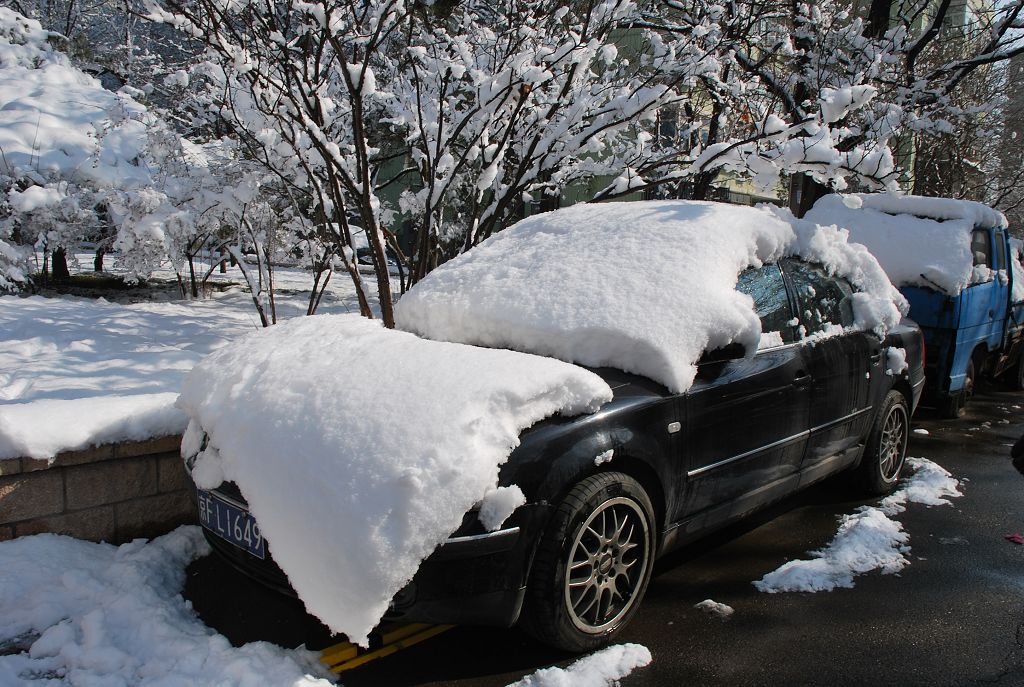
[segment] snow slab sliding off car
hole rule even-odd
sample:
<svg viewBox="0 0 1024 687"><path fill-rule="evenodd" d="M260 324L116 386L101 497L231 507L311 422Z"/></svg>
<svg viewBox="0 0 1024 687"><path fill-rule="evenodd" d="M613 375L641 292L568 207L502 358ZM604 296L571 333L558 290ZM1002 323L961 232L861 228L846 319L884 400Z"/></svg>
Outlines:
<svg viewBox="0 0 1024 687"><path fill-rule="evenodd" d="M333 629L358 637L379 617L428 622L521 625L543 641L569 651L588 651L612 640L638 609L658 556L817 481L844 471L870 495L890 492L901 475L910 422L924 382L922 336L916 325L899 317L903 303L868 252L839 233L759 209L677 201L577 206L528 219L437 270L400 302L399 326L431 341L338 317L285 324L243 342L240 352L216 354L194 370L179 403L193 419L182 450L196 483L201 522L213 548L242 572L286 593L295 593ZM583 366L542 372L590 389L558 398L517 425L508 419L538 396L537 390L492 394L466 425L451 415L451 428L419 428L419 414L455 404L463 387L504 372L505 359L459 364L480 352L522 357L524 366L565 363L495 348L535 352ZM372 375L374 351L394 340L412 354L428 349L417 369L428 375L456 360L430 383L450 387L417 394L412 373L391 371L408 356L386 351ZM479 486L462 490L471 455L488 452L485 439L506 425L515 430ZM331 594L351 588L386 594L382 609L346 626L348 615L363 613L359 598L331 607ZM426 543L390 587L371 584L406 558L395 541ZM421 451L391 479L365 467ZM417 534L454 501L456 517L439 525L440 537ZM283 347L334 327L317 350ZM330 382L332 372L343 381L311 405L302 399ZM346 405L345 393L371 393L378 383L387 387L375 397ZM390 433L368 429L388 409L408 416L387 418ZM378 443L394 440L401 449L368 460ZM347 357L332 368L317 369L317 360L330 355ZM373 504L348 507L370 492ZM457 443L463 433L474 437L463 450ZM361 519L381 501L380 515ZM497 388L516 386L511 375ZM341 567L349 577L330 578Z"/></svg>

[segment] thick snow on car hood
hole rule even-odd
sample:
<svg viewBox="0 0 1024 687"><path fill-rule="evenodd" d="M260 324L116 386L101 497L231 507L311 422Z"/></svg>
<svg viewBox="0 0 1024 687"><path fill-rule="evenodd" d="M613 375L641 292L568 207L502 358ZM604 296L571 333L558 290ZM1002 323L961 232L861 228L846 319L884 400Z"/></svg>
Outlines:
<svg viewBox="0 0 1024 687"><path fill-rule="evenodd" d="M394 596L412 577L421 563L461 523L464 513L496 486L498 470L516 445L521 431L549 415L593 412L613 395L605 382L593 373L559 361L514 352L423 340L354 315L303 317L254 334L207 357L189 373L177 405L192 419L181 449L186 456L197 452L204 430L210 439L191 472L199 487L213 488L226 479L237 482L262 530L272 554L311 613L333 629L363 644Z"/></svg>
<svg viewBox="0 0 1024 687"><path fill-rule="evenodd" d="M851 240L863 243L870 249L896 286L922 286L955 295L971 283L989 278L988 270L975 271L970 247L972 230L976 227L1000 227L1008 224L1002 214L980 203L953 199L885 194L830 194L819 200L804 219L822 224L834 224L849 230Z"/></svg>
<svg viewBox="0 0 1024 687"><path fill-rule="evenodd" d="M398 327L429 338L526 351L594 367L609 366L648 377L679 393L690 387L696 372L694 364L705 350L740 341L751 353L758 347L761 330L750 298L735 291L738 274L745 268L792 254L823 263L830 271L845 276L866 292L854 303L859 327L884 329L898 322L903 301L865 248L847 242L845 233L796 220L784 211L695 201L660 201L579 205L527 218L435 270L401 299L395 312Z"/></svg>

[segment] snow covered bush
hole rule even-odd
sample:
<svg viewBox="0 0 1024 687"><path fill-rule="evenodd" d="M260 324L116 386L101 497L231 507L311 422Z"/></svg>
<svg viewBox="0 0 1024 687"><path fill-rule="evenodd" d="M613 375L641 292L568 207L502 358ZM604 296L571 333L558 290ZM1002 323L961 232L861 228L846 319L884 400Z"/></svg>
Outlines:
<svg viewBox="0 0 1024 687"><path fill-rule="evenodd" d="M131 198L135 204L150 208L160 206L157 170L161 161L153 144L155 133L163 130L157 118L129 95L106 91L98 81L73 66L67 56L52 46L59 38L42 29L39 24L5 8L0 8L0 165L0 186L6 195L2 225L5 286L26 283L26 248L33 247L45 253L58 249L76 247L80 240L126 228L131 232L130 215L118 216L110 211L117 200ZM168 255L161 225L150 231L149 242L126 243L127 258L148 264ZM160 245L159 258L152 255L152 244ZM134 255L129 250L137 245L142 249Z"/></svg>
<svg viewBox="0 0 1024 687"><path fill-rule="evenodd" d="M690 90L692 103L678 111L678 135L658 142L665 145L663 159L637 171L652 185L692 179L702 195L720 170L750 178L760 188L773 190L789 176L791 208L800 216L810 207L825 186L841 190L851 184L872 190L891 189L905 181L897 164L911 161L915 136L951 131L957 122L972 121L990 105L979 101L973 108L952 97L976 71L1024 52L1024 38L1018 30L1023 0L966 8L953 2L919 3L878 0L857 5L840 0L790 4L757 0L723 3L712 0L664 0L646 8L647 24L667 35L701 44L717 66ZM674 152L679 166L666 164Z"/></svg>
<svg viewBox="0 0 1024 687"><path fill-rule="evenodd" d="M227 120L253 155L293 188L309 194L309 213L332 236L338 257L359 290L361 313L371 317L370 292L355 265L356 234L365 233L372 258L381 317L388 326L393 324L392 286L384 248L389 246L407 267L413 283L437 264L481 241L522 212L522 204L558 193L570 182L635 166L651 154L645 120L653 120L658 106L678 98L673 88L707 67L701 55L667 47L657 34L634 29L643 48L623 55L617 43L638 13L632 0L602 0L589 4L510 0L495 3L411 4L396 0L335 3L303 2L235 4L204 0L194 2L150 2L148 15L207 43L211 51L209 106ZM407 256L397 246L399 210L413 236ZM396 205L386 194L405 188Z"/></svg>

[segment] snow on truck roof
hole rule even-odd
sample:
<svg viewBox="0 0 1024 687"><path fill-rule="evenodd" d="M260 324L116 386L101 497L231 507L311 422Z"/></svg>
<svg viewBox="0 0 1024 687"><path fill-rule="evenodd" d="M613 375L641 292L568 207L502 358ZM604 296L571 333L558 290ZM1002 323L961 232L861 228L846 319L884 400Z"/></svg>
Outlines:
<svg viewBox="0 0 1024 687"><path fill-rule="evenodd" d="M849 231L850 239L866 245L876 257L894 284L898 286L921 286L956 295L965 287L988 276L975 271L971 245L971 232L976 227L1006 227L1008 222L1001 213L981 203L954 199L887 194L830 194L820 199L804 218L822 225L837 225Z"/></svg>
<svg viewBox="0 0 1024 687"><path fill-rule="evenodd" d="M398 327L432 339L525 351L593 367L612 367L649 377L678 392L690 387L696 371L695 363L703 352L737 341L755 351L762 331L750 299L735 290L738 275L744 268L792 255L823 263L830 271L847 277L870 296L860 301L859 324L865 328L888 327L898 321L901 299L866 248L847 242L844 234L799 221L783 210L692 201L652 201L578 205L530 217L435 270L401 299L395 311Z"/></svg>
<svg viewBox="0 0 1024 687"><path fill-rule="evenodd" d="M213 488L226 478L238 484L264 534L271 553L313 615L357 642L364 642L396 593L413 577L421 562L461 524L463 514L480 501L483 525L493 530L525 498L518 486L496 489L498 470L518 444L520 433L545 417L593 412L613 396L602 378L568 362L614 366L649 376L680 392L694 377L694 364L704 349L740 340L754 351L761 337L751 298L735 291L738 274L747 267L793 254L816 260L865 290L855 302L859 326L884 328L898 322L902 300L868 252L834 228L819 228L773 211L717 204L675 201L576 206L527 219L434 271L401 299L398 309L399 326L437 340L427 340L354 315L302 317L251 335L208 356L189 375L177 404L192 419L181 449L186 456L199 452L204 431L209 439L191 472L200 488Z"/></svg>

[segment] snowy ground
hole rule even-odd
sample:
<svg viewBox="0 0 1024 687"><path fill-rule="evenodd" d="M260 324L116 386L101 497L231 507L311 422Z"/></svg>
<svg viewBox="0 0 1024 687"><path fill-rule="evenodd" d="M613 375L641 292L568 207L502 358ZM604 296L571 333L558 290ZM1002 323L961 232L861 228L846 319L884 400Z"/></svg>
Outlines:
<svg viewBox="0 0 1024 687"><path fill-rule="evenodd" d="M213 292L209 298L194 301L172 300L174 288L151 292L160 300L122 303L86 298L0 297L0 459L24 456L48 459L60 451L77 449L108 441L146 438L184 431L185 415L173 407L184 376L199 359L238 336L259 329L259 319L239 272L231 269L225 276L215 272L212 282L240 284ZM280 268L277 273L277 307L279 320L303 315L312 281L309 274L296 268ZM342 275L334 276L318 312L358 312L351 280ZM91 255L81 253L76 260L83 268L91 264ZM173 280L173 273L166 271L153 275L158 279ZM114 291L112 296L127 300L132 294Z"/></svg>
<svg viewBox="0 0 1024 687"><path fill-rule="evenodd" d="M184 527L151 541L138 540L118 547L45 534L0 543L0 685L13 685L166 686L310 687L329 684L335 679L318 660L318 655L301 647L289 650L261 641L234 648L226 638L204 625L181 595L187 564L210 551L198 527ZM546 668L524 678L513 687L606 687L652 660L649 651L640 645L613 646L583 658L567 668Z"/></svg>
<svg viewBox="0 0 1024 687"><path fill-rule="evenodd" d="M839 530L834 539L822 549L811 552L812 559L790 561L753 584L759 591L771 593L799 591L806 592L829 591L839 587L852 588L855 576L875 570L888 574L897 573L909 564L910 536L895 517L905 511L908 502L931 506L950 505L950 498L962 496L959 481L942 467L927 459L907 457L907 466L911 474L895 492L874 505L863 506L852 514L841 516Z"/></svg>

